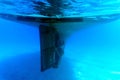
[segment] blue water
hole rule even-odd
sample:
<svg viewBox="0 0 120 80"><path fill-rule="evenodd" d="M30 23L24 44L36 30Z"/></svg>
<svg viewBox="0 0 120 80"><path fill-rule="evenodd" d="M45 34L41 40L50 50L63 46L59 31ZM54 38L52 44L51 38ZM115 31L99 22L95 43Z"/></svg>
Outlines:
<svg viewBox="0 0 120 80"><path fill-rule="evenodd" d="M73 34L67 39L66 44L65 50L65 54L62 59L60 66L58 69L52 69L48 70L45 72L41 73L40 70L40 50L39 35L38 28L33 26L28 25L0 19L0 80L120 80L120 29L120 19L105 23L94 24L94 25L88 27L84 26L86 28L79 30Z"/></svg>

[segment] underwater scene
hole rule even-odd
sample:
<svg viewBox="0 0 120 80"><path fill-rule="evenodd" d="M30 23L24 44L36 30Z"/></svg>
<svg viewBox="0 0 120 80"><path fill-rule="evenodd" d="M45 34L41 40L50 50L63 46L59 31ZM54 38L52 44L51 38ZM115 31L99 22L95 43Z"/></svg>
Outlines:
<svg viewBox="0 0 120 80"><path fill-rule="evenodd" d="M80 0L0 0L0 80L120 80L120 4L120 0Z"/></svg>

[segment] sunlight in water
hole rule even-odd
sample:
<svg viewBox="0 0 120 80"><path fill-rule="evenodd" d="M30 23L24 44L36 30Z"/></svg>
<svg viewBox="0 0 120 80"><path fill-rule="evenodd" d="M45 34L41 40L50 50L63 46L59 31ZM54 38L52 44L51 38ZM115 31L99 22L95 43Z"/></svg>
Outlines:
<svg viewBox="0 0 120 80"><path fill-rule="evenodd" d="M53 10L55 11L53 12L51 13L54 13L56 15L63 15L64 13L64 16L76 16L74 15L81 16L85 16L98 15L99 12L100 15L105 14L113 14L120 13L120 0L93 0L95 1L87 0L63 0L51 2L51 0L0 0L0 13L8 13L17 14L15 13L24 15L27 14L36 14L40 15L42 14L40 13L45 13L41 15L46 15L44 14L51 12ZM58 7L58 10L59 8L62 14L58 14L56 9L53 9L55 8L55 7L54 6L58 3L62 5L63 6L55 6ZM50 7L54 7L52 8ZM101 13L103 14L100 14Z"/></svg>
<svg viewBox="0 0 120 80"><path fill-rule="evenodd" d="M120 48L120 29L119 24L120 26L120 19L112 21L111 22L97 25L94 25L88 28L83 29L77 32L72 36L69 39L67 43L67 48L65 56L68 57L69 57L72 68L73 66L72 70L74 71L74 75L76 78L76 80L120 80L120 57L120 51L119 46Z"/></svg>
<svg viewBox="0 0 120 80"><path fill-rule="evenodd" d="M54 16L58 18L62 17L65 18L66 16L73 17L78 17L82 16L83 18L90 17L95 17L95 20L100 19L97 21L102 20L101 22L93 22L96 24L90 25L87 23L82 27L86 27L80 30L71 36L66 42L65 56L66 60L63 60L61 65L60 66L56 71L52 69L45 73L44 80L46 80L50 78L52 80L56 80L56 77L60 78L57 80L67 80L68 77L70 78L68 80L72 80L72 78L74 78L73 80L120 80L120 20L112 20L113 18L108 15L115 14L120 14L120 0L87 0L33 0L0 0L0 16L2 12L3 13L12 14L30 15L36 17L38 17L38 15L50 16ZM33 54L29 56L30 57L26 59L27 55L25 56L26 63L20 61L22 60L21 56L19 62L22 62L21 63L23 67L22 68L19 64L19 68L17 62L13 65L11 64L12 62L9 64L10 68L10 69L7 66L7 70L11 70L9 71L11 72L0 72L0 74L5 76L7 75L9 76L8 80L13 80L12 75L16 74L15 78L18 78L14 80L18 80L20 76L22 80L26 78L22 77L27 75L26 74L31 73L28 78L32 76L35 79L25 79L28 80L36 80L36 75L39 77L39 73L41 72L36 70L41 68L38 67L39 63L39 57L40 58L38 55L34 56L34 59L32 59L34 53L39 54L40 47L39 42L39 34L38 27L30 26L10 21L0 19L0 39L1 37L0 44L0 58L1 62L8 58L9 58L23 54L27 54L33 53ZM6 70L6 68L0 66L0 70ZM17 65L17 68L18 72L16 72L14 68L16 67ZM114 15L118 18L120 17L118 16ZM36 74L32 74L35 71ZM38 63L35 64L34 62L38 62ZM17 60L13 60L13 63L15 61ZM25 75L22 74L26 72ZM80 26L82 25L78 25L76 26ZM12 70L14 71L12 74ZM8 60L7 65L9 62ZM105 21L108 20L108 22Z"/></svg>

